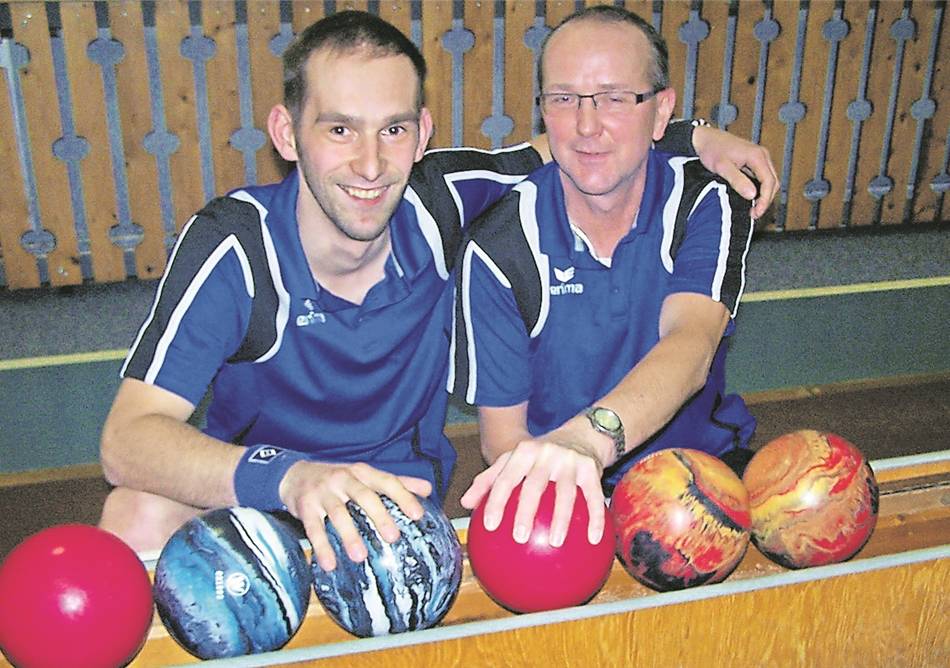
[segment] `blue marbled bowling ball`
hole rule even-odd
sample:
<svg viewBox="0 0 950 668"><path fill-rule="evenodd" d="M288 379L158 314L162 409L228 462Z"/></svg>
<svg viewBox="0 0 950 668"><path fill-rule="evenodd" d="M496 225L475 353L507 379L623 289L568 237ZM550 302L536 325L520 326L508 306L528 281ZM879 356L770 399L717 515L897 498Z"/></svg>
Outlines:
<svg viewBox="0 0 950 668"><path fill-rule="evenodd" d="M164 546L155 568L153 593L160 618L171 636L187 651L202 659L230 657L279 649L296 633L306 614L310 592L310 575L306 556L298 540L289 527L273 516L250 508L235 507L210 511L185 523Z"/></svg>
<svg viewBox="0 0 950 668"><path fill-rule="evenodd" d="M380 497L402 533L395 543L388 543L380 537L375 527L360 507L351 501L346 504L355 525L366 543L369 557L359 564L350 560L332 523L327 522L327 535L336 555L337 566L333 571L325 572L315 560L311 561L314 591L330 617L346 630L359 637L378 636L432 627L442 619L453 603L460 586L462 573L462 555L460 543L452 525L436 502L430 499L419 499L425 511L421 520L412 521L386 496Z"/></svg>

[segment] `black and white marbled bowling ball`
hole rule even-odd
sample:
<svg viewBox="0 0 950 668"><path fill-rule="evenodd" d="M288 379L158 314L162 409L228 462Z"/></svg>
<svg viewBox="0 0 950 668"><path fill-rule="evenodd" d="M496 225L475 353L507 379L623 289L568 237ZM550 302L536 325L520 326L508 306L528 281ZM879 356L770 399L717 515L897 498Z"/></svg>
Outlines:
<svg viewBox="0 0 950 668"><path fill-rule="evenodd" d="M366 543L369 557L359 564L350 560L332 523L327 521L327 534L337 560L336 568L329 572L323 570L315 560L311 561L314 592L327 612L342 628L359 637L377 636L429 628L438 623L450 609L460 587L462 572L462 552L458 538L450 522L436 502L428 498L420 499L425 514L417 522L410 519L384 494L381 501L393 517L402 534L395 543L387 543L361 508L351 501L346 505L355 525Z"/></svg>
<svg viewBox="0 0 950 668"><path fill-rule="evenodd" d="M307 559L298 539L286 525L272 515L248 508L237 507L210 511L185 523L166 543L156 564L153 591L160 618L172 637L187 651L202 659L240 656L279 649L294 635L303 621L308 607L311 582Z"/></svg>

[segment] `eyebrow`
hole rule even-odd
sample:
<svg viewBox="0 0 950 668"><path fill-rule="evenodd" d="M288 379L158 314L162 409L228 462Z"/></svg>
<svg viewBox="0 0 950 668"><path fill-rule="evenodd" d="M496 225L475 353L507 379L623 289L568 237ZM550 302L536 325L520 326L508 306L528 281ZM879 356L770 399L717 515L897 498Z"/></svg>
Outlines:
<svg viewBox="0 0 950 668"><path fill-rule="evenodd" d="M597 92L606 92L622 90L635 90L636 87L629 84L617 83L606 83L597 85ZM574 92L576 87L570 84L562 83L552 83L547 90L561 92Z"/></svg>
<svg viewBox="0 0 950 668"><path fill-rule="evenodd" d="M358 117L346 114L335 112L326 112L318 114L315 123L336 123L344 125L361 125L365 122ZM409 122L418 123L420 116L419 112L414 111L399 114L395 114L385 118L382 123L382 127L386 127L402 123Z"/></svg>

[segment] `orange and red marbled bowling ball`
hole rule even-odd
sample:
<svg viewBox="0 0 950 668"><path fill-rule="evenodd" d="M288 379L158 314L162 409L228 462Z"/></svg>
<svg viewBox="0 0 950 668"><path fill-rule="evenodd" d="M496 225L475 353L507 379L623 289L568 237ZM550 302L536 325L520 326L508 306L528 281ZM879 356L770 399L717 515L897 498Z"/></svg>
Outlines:
<svg viewBox="0 0 950 668"><path fill-rule="evenodd" d="M811 430L802 430L781 436L762 447L747 465L743 478L749 493L753 542L761 552L774 561L788 568L801 568L844 561L858 552L868 540L876 524L878 509L878 487L871 468L858 448L838 435Z"/></svg>
<svg viewBox="0 0 950 668"><path fill-rule="evenodd" d="M717 458L696 450L678 448L659 451L638 462L625 474L615 489L610 507L614 517L617 535L617 553L629 573L640 582L658 591L670 591L725 580L745 554L749 541L749 509L747 493L741 481L729 467Z"/></svg>

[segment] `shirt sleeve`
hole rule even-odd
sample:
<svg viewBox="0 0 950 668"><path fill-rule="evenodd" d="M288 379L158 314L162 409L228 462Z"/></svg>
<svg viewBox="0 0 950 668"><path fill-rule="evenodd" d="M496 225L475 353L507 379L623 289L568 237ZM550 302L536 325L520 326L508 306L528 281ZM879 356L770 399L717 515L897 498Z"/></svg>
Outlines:
<svg viewBox="0 0 950 668"><path fill-rule="evenodd" d="M687 219L685 238L676 253L671 292L692 292L705 294L726 306L733 318L736 313L745 283L746 258L751 241L753 228L749 202L723 182L710 178L700 194Z"/></svg>
<svg viewBox="0 0 950 668"><path fill-rule="evenodd" d="M135 378L168 390L197 405L220 368L240 346L248 327L252 305L252 283L246 259L242 262L242 249L233 235L221 235L214 222L199 215L189 222L178 241L157 290L153 305L132 346L120 374L123 378Z"/></svg>
<svg viewBox="0 0 950 668"><path fill-rule="evenodd" d="M697 156L692 140L693 131L696 127L709 125L704 119L684 120L672 120L668 125L663 137L655 143L657 149L673 155L692 157Z"/></svg>
<svg viewBox="0 0 950 668"><path fill-rule="evenodd" d="M470 148L437 149L428 151L412 172L409 185L434 217L441 220L452 219L459 228L472 220L507 193L510 189L542 164L540 155L527 143L490 151Z"/></svg>
<svg viewBox="0 0 950 668"><path fill-rule="evenodd" d="M530 340L508 280L475 241L469 240L464 247L458 282L457 306L458 310L456 326L464 328L456 338L456 377L463 380L456 387L456 393L468 403L481 406L512 406L526 401L530 395Z"/></svg>

